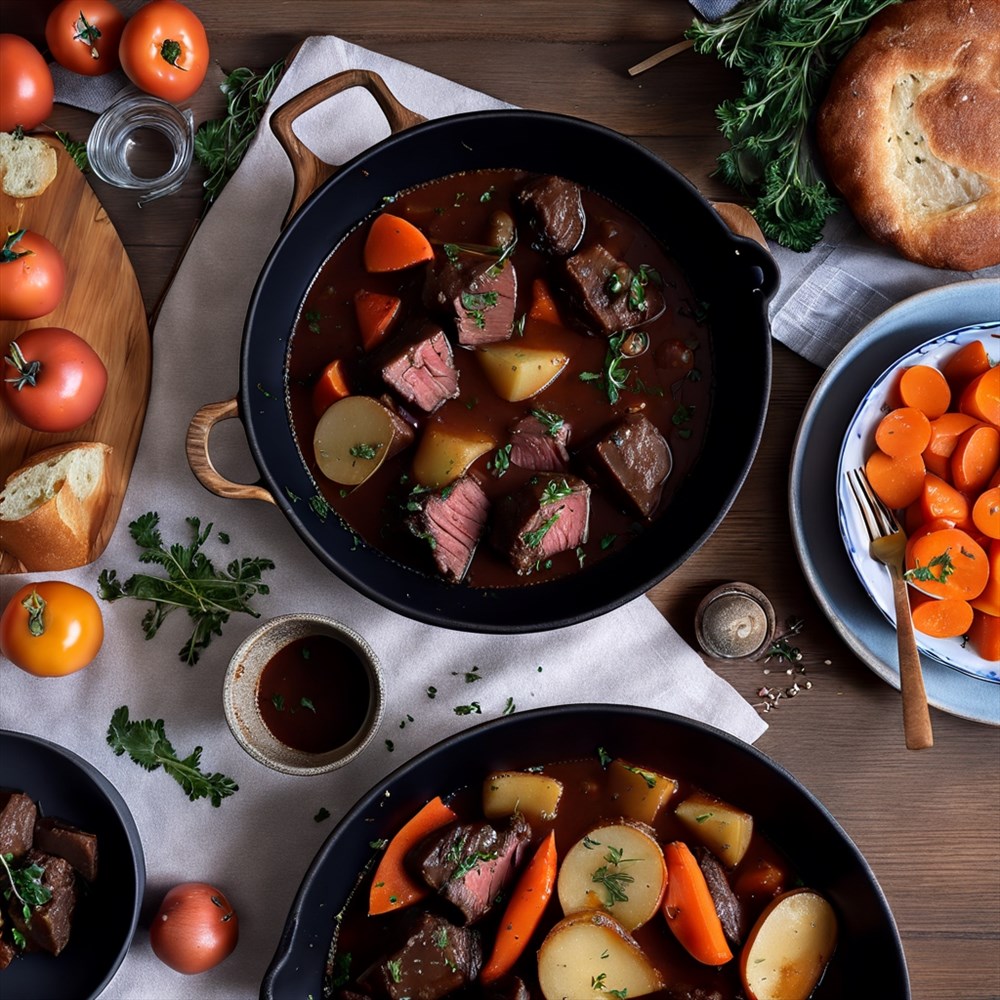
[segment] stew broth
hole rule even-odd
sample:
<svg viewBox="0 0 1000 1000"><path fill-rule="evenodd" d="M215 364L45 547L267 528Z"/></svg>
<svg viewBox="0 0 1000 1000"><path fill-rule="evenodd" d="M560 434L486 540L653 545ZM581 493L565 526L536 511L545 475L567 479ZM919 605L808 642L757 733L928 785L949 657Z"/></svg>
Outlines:
<svg viewBox="0 0 1000 1000"><path fill-rule="evenodd" d="M504 555L481 540L462 583L475 589L517 586L585 570L625 544L668 509L671 495L697 458L709 411L712 364L709 332L677 264L637 220L592 191L581 191L587 226L582 246L596 240L635 270L644 265L661 278L666 307L659 317L640 326L650 345L640 356L625 358L617 371L626 377L616 403L606 390L610 339L587 321L563 286L561 262L536 249L515 205L516 193L532 175L507 168L454 175L405 192L392 199L386 210L415 224L439 250L442 244L484 244L493 212L504 209L517 221L518 240L509 258L518 278L513 342L528 347L558 347L570 357L560 376L535 396L519 402L506 402L494 392L473 350L453 346L461 393L430 414L404 406L417 425L417 437L432 424L488 434L499 445L475 461L469 470L492 502L530 480L534 472L512 466L501 471L502 449L512 425L535 408L561 416L571 427L571 470L592 486L588 539L580 547L558 553L526 575L516 573ZM386 460L363 484L350 490L330 481L318 469L311 445L318 418L313 408L312 390L324 367L337 358L345 359L352 393L378 397L387 392L376 351L366 355L361 345L353 295L361 289L402 299L400 331L428 313L423 303L425 266L387 273L369 273L364 267L363 250L371 219L346 236L320 269L304 301L289 345L287 392L293 430L302 455L325 500L359 538L390 557L421 571L435 572L427 543L405 527L406 510L412 487L413 446ZM640 411L649 418L669 444L673 463L659 502L648 518L640 517L584 469L581 458L587 445L625 414ZM560 314L561 325L525 321L536 277L547 280ZM675 368L676 356L687 349L694 358L686 367Z"/></svg>

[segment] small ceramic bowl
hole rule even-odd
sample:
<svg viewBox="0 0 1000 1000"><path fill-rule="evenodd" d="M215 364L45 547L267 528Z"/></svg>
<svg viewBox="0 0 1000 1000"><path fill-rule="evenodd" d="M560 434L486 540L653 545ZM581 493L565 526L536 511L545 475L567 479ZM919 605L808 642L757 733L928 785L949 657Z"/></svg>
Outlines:
<svg viewBox="0 0 1000 1000"><path fill-rule="evenodd" d="M342 767L357 757L370 742L380 724L384 709L384 683L378 658L366 641L352 629L330 618L310 613L279 616L264 623L243 642L231 659L225 678L223 695L226 718L233 735L250 756L274 770L291 775L317 775ZM285 695L261 693L261 682L266 668L282 657L289 659L290 649L297 650L309 639L320 642L332 639L344 649L346 663L315 656L310 667L344 672L335 685L345 700L336 707L354 720L338 745L330 747L295 748L297 729L315 728L318 713L324 712L319 698L300 696L286 701ZM264 719L265 709L273 720L281 720L280 733L288 742L283 742ZM271 712L272 701L281 715Z"/></svg>

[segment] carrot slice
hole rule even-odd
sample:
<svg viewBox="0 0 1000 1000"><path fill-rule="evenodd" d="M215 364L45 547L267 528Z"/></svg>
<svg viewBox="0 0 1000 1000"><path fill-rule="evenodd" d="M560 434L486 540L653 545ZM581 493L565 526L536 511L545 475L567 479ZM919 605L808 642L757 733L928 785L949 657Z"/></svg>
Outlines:
<svg viewBox="0 0 1000 1000"><path fill-rule="evenodd" d="M528 315L529 319L542 321L561 326L561 319L547 282L542 278L536 278L532 285L532 300Z"/></svg>
<svg viewBox="0 0 1000 1000"><path fill-rule="evenodd" d="M923 510L925 522L943 518L959 526L969 524L969 504L966 496L943 478L928 473L924 478L920 500Z"/></svg>
<svg viewBox="0 0 1000 1000"><path fill-rule="evenodd" d="M962 392L959 401L959 410L995 426L1000 426L1000 364L975 377Z"/></svg>
<svg viewBox="0 0 1000 1000"><path fill-rule="evenodd" d="M931 532L945 529L955 527L955 523L947 518L935 518L931 520L923 522L908 532L906 551L907 558L909 558L912 548L917 540Z"/></svg>
<svg viewBox="0 0 1000 1000"><path fill-rule="evenodd" d="M974 524L982 534L992 539L1000 539L1000 487L994 486L983 491L975 501L972 508L972 519Z"/></svg>
<svg viewBox="0 0 1000 1000"><path fill-rule="evenodd" d="M985 346L982 341L977 340L967 343L948 358L941 368L953 391L959 391L975 377L991 368L990 360Z"/></svg>
<svg viewBox="0 0 1000 1000"><path fill-rule="evenodd" d="M313 387L312 402L315 415L319 418L335 402L351 394L347 379L345 363L343 359L335 359L326 366Z"/></svg>
<svg viewBox="0 0 1000 1000"><path fill-rule="evenodd" d="M931 436L931 422L923 412L912 407L900 407L890 411L878 424L875 435L876 444L884 453L892 457L919 455L928 447Z"/></svg>
<svg viewBox="0 0 1000 1000"><path fill-rule="evenodd" d="M491 954L480 974L480 980L487 984L495 981L509 972L527 946L540 921L555 886L557 871L557 854L554 830L541 844L518 881L503 915Z"/></svg>
<svg viewBox="0 0 1000 1000"><path fill-rule="evenodd" d="M974 610L993 616L1000 616L1000 541L993 540L989 543L988 554L990 569L990 575L986 585L981 593L969 601Z"/></svg>
<svg viewBox="0 0 1000 1000"><path fill-rule="evenodd" d="M931 420L939 417L948 410L951 400L951 390L943 374L937 369L927 365L914 365L903 370L900 377L898 387L899 394L904 406L913 407L921 411Z"/></svg>
<svg viewBox="0 0 1000 1000"><path fill-rule="evenodd" d="M394 836L387 847L376 870L370 891L369 915L381 914L403 908L427 896L430 891L427 886L415 881L406 870L404 860L410 849L431 833L457 819L456 814L437 796L420 809Z"/></svg>
<svg viewBox="0 0 1000 1000"><path fill-rule="evenodd" d="M971 415L954 411L948 411L930 422L931 435L926 451L941 457L949 458L954 451L960 436L969 429L977 425L979 421Z"/></svg>
<svg viewBox="0 0 1000 1000"><path fill-rule="evenodd" d="M957 528L948 528L923 535L914 542L908 553L906 579L921 591L939 598L957 598L967 600L977 597L985 587L990 575L990 569L987 553L967 532Z"/></svg>
<svg viewBox="0 0 1000 1000"><path fill-rule="evenodd" d="M890 509L901 509L906 507L921 495L925 476L925 467L923 459L919 454L894 458L876 450L867 460L865 470L869 482L875 492Z"/></svg>
<svg viewBox="0 0 1000 1000"><path fill-rule="evenodd" d="M988 424L980 424L964 432L959 439L954 452L950 458L951 480L956 488L967 493L977 493L984 489L1000 463L1000 430Z"/></svg>
<svg viewBox="0 0 1000 1000"><path fill-rule="evenodd" d="M911 598L911 615L914 628L925 635L937 638L951 638L963 636L968 632L973 620L973 608L967 600L951 598L937 598L926 596Z"/></svg>
<svg viewBox="0 0 1000 1000"><path fill-rule="evenodd" d="M969 632L969 642L978 654L988 661L995 662L1000 661L1000 617L995 616L976 611Z"/></svg>
<svg viewBox="0 0 1000 1000"><path fill-rule="evenodd" d="M704 876L693 854L683 841L674 841L665 846L664 853L668 870L668 883L663 909L668 925L680 944L698 961L707 965L718 966L730 961L733 956L725 937L718 914Z"/></svg>
<svg viewBox="0 0 1000 1000"><path fill-rule="evenodd" d="M399 313L402 300L396 296L372 292L364 289L357 289L354 297L355 311L365 352L369 352L384 340L391 329Z"/></svg>
<svg viewBox="0 0 1000 1000"><path fill-rule="evenodd" d="M374 220L367 236L363 252L365 267L370 272L387 272L405 269L433 258L433 249L427 237L409 221L384 212Z"/></svg>

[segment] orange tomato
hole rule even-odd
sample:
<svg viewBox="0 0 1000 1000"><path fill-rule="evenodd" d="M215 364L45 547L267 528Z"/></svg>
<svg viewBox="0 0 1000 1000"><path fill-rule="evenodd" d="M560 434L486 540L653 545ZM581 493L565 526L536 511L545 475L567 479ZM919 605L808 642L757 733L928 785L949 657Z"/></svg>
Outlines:
<svg viewBox="0 0 1000 1000"><path fill-rule="evenodd" d="M139 9L127 22L122 33L119 52L122 68L135 85L150 94L175 103L187 100L198 90L206 75L209 63L209 44L203 24L194 12L176 0L153 0Z"/></svg>
<svg viewBox="0 0 1000 1000"><path fill-rule="evenodd" d="M50 677L67 675L85 667L93 661L101 647L104 635L103 619L96 598L81 588L63 581L46 581L25 585L13 595L0 617L0 651L18 667L33 675Z"/></svg>

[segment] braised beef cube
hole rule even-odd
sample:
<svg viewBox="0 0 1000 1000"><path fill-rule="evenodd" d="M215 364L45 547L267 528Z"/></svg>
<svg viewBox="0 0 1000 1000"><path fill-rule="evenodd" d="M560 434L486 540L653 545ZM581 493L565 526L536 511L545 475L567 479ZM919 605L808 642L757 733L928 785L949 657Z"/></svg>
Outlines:
<svg viewBox="0 0 1000 1000"><path fill-rule="evenodd" d="M42 885L51 891L51 898L43 905L32 908L30 920L25 920L19 904L12 905L9 912L14 926L24 935L28 942L54 955L58 955L69 941L72 917L77 901L76 877L72 865L64 859L33 849L26 854L23 863L28 865L37 864L44 870L41 880Z"/></svg>
<svg viewBox="0 0 1000 1000"><path fill-rule="evenodd" d="M746 916L742 904L731 888L728 877L722 865L711 851L699 847L696 851L697 860L706 881L727 940L737 948L742 944L746 931Z"/></svg>
<svg viewBox="0 0 1000 1000"><path fill-rule="evenodd" d="M535 235L532 243L543 251L559 256L566 256L574 251L583 238L586 222L580 188L577 184L556 176L544 176L527 183L518 194L518 202L524 208Z"/></svg>
<svg viewBox="0 0 1000 1000"><path fill-rule="evenodd" d="M441 253L428 271L424 299L429 308L437 308L455 323L458 342L467 347L507 340L512 335L517 291L517 279L513 264L508 261L498 263L496 259L466 252L454 251L447 255Z"/></svg>
<svg viewBox="0 0 1000 1000"><path fill-rule="evenodd" d="M17 950L13 944L5 938L0 938L0 971L5 970L11 963L17 955ZM0 921L0 927L2 927L2 921Z"/></svg>
<svg viewBox="0 0 1000 1000"><path fill-rule="evenodd" d="M594 463L641 515L648 517L654 512L659 503L664 483L672 468L672 456L667 442L652 422L643 413L628 414L597 442L593 450Z"/></svg>
<svg viewBox="0 0 1000 1000"><path fill-rule="evenodd" d="M511 463L519 467L535 471L566 471L569 466L569 453L567 447L571 425L560 417L542 410L533 410L530 414L518 421L511 430L509 459Z"/></svg>
<svg viewBox="0 0 1000 1000"><path fill-rule="evenodd" d="M478 976L483 960L482 944L478 930L454 925L441 917L425 913L404 946L379 965L377 972L378 983L391 1000L436 1000L460 989Z"/></svg>
<svg viewBox="0 0 1000 1000"><path fill-rule="evenodd" d="M391 458L412 445L415 439L416 433L415 421L409 414L405 413L387 393L379 397L379 401L389 413L394 432L391 446L388 451L387 458Z"/></svg>
<svg viewBox="0 0 1000 1000"><path fill-rule="evenodd" d="M15 861L19 860L32 846L37 810L35 803L29 796L20 792L5 790L0 793L0 854L12 854Z"/></svg>
<svg viewBox="0 0 1000 1000"><path fill-rule="evenodd" d="M488 823L456 823L432 834L408 855L408 861L427 883L462 912L468 925L474 923L485 915L513 876L531 834L530 825L519 815L513 818L508 828L500 833Z"/></svg>
<svg viewBox="0 0 1000 1000"><path fill-rule="evenodd" d="M433 412L447 400L458 397L459 374L455 367L451 345L443 330L431 323L422 328L418 337L408 342L392 356L382 369L382 377L402 398L416 405L426 412Z"/></svg>
<svg viewBox="0 0 1000 1000"><path fill-rule="evenodd" d="M526 484L501 498L495 505L490 534L491 544L506 557L518 574L527 573L559 552L574 549L585 542L588 537L591 487L583 480L568 474L551 472L536 475Z"/></svg>
<svg viewBox="0 0 1000 1000"><path fill-rule="evenodd" d="M619 261L601 244L593 244L567 260L565 267L570 287L586 314L606 335L640 326L653 320L663 312L665 305L663 294L653 278L646 271L636 272L623 262Z"/></svg>
<svg viewBox="0 0 1000 1000"><path fill-rule="evenodd" d="M47 853L65 859L88 881L93 881L97 877L98 859L97 837L93 834L79 829L53 817L41 817L36 820L34 831L34 846Z"/></svg>
<svg viewBox="0 0 1000 1000"><path fill-rule="evenodd" d="M411 503L419 504L420 508L407 519L407 525L414 534L428 541L437 570L446 578L458 582L465 576L485 527L490 504L487 496L476 480L469 476L464 476L440 490L417 496Z"/></svg>

